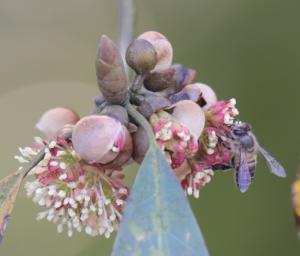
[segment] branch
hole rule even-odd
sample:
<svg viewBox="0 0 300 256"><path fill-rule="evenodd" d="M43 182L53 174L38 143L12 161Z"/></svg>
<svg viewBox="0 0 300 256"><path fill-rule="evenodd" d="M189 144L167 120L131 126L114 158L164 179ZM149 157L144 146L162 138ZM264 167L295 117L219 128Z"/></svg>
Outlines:
<svg viewBox="0 0 300 256"><path fill-rule="evenodd" d="M124 61L124 63L126 63L125 58L126 50L129 44L131 43L133 36L135 13L134 0L118 0L119 10L119 26L120 32L119 45L121 54ZM126 72L128 75L129 70L127 65L125 65Z"/></svg>
<svg viewBox="0 0 300 256"><path fill-rule="evenodd" d="M143 115L142 115L136 110L134 106L129 103L127 103L126 108L128 112L128 113L138 124L144 128L146 132L149 139L150 144L157 146L155 137L154 136L152 129L150 125L146 119L145 119Z"/></svg>
<svg viewBox="0 0 300 256"><path fill-rule="evenodd" d="M49 146L45 146L45 147L41 149L37 155L28 163L28 165L22 168L21 171L22 172L24 177L26 177L29 172L44 159L45 155L45 151L48 147Z"/></svg>

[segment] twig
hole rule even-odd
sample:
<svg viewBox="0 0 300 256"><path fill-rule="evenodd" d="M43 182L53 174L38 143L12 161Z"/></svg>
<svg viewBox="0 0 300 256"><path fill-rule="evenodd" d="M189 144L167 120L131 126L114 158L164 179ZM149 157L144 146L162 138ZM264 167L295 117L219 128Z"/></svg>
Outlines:
<svg viewBox="0 0 300 256"><path fill-rule="evenodd" d="M21 169L21 173L22 172L24 177L26 177L29 172L44 159L45 155L45 150L49 147L47 146L46 146L42 148L39 152L30 162L27 166Z"/></svg>
<svg viewBox="0 0 300 256"><path fill-rule="evenodd" d="M150 144L152 144L152 146L156 146L156 140L153 133L152 129L148 122L144 117L144 116L139 113L135 108L134 106L129 103L126 106L128 113L138 124L144 128L146 132L149 139Z"/></svg>
<svg viewBox="0 0 300 256"><path fill-rule="evenodd" d="M136 92L137 92L142 88L144 79L145 79L145 75L139 75L141 74L137 75L136 76L133 82L131 87L131 91Z"/></svg>
<svg viewBox="0 0 300 256"><path fill-rule="evenodd" d="M134 0L118 0L119 10L119 24L120 32L119 45L121 54L124 61L126 64L125 59L126 49L132 40L133 36L134 24L135 13ZM127 65L125 65L125 67L127 75L128 75L129 71L129 69Z"/></svg>
<svg viewBox="0 0 300 256"><path fill-rule="evenodd" d="M39 151L37 155L35 155L33 159L25 166L21 169L20 170L20 171L23 175L24 179L28 174L28 173L44 159L46 152L47 149L49 149L49 144L47 144ZM72 132L68 132L62 135L65 140L66 140L72 137Z"/></svg>

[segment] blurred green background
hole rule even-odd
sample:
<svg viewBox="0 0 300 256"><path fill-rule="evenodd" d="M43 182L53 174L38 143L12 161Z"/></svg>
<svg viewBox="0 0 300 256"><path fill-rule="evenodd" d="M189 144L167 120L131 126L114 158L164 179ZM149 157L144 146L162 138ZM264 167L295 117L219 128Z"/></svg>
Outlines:
<svg viewBox="0 0 300 256"><path fill-rule="evenodd" d="M300 159L299 113L300 79L299 75L300 63L299 1L295 0L163 0L139 0L137 8L137 33L149 30L157 30L165 34L172 43L174 50L174 59L198 70L197 80L212 85L220 98L237 98L241 119L251 123L260 142L281 161L288 171L288 179L282 180L270 174L263 160L259 161L256 179L248 193L240 194L234 185L232 172L217 174L210 185L203 190L199 200L190 200L210 251L213 256L282 255L295 256L300 254L300 243L297 237L290 200L290 186ZM92 108L92 96L97 93L94 68L95 51L100 34L106 33L114 39L118 38L117 6L114 0L55 0L49 1L27 0L0 0L0 113L1 117L0 147L1 177L16 169L17 165L13 159L18 147L30 144L33 136L38 135L33 126L43 111L54 106L70 106L82 114L89 113ZM73 256L92 255L110 255L113 239L91 238L84 234L76 234L71 240L65 235L57 235L55 226L45 221L37 223L35 216L39 208L26 198L23 190L19 196L4 242L0 248L0 256L53 255ZM126 172L132 180L136 168L131 168Z"/></svg>

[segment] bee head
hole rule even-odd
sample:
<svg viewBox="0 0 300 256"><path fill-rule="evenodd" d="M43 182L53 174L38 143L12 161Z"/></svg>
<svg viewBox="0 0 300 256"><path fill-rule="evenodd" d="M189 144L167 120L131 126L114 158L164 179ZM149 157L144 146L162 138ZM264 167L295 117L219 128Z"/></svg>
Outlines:
<svg viewBox="0 0 300 256"><path fill-rule="evenodd" d="M247 123L240 122L238 123L237 123L233 126L232 130L234 135L238 136L242 136L246 135L250 130L251 132L251 125Z"/></svg>

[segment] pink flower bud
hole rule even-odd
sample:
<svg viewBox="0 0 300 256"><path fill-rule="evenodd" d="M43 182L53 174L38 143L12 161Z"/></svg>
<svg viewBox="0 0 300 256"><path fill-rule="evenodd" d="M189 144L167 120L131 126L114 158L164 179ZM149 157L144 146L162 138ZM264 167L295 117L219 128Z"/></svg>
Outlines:
<svg viewBox="0 0 300 256"><path fill-rule="evenodd" d="M207 109L211 106L217 102L217 97L215 93L212 88L205 84L201 83L195 83L193 84L187 85L182 91L183 93L187 93L193 101L198 102L201 107L206 110Z"/></svg>
<svg viewBox="0 0 300 256"><path fill-rule="evenodd" d="M71 110L67 108L57 107L59 108L54 108L49 110L42 115L40 119L36 125L36 127L39 131L43 132L46 136L51 137L60 129L64 127L64 126L68 124L72 125L76 124L80 117L79 118L78 114Z"/></svg>
<svg viewBox="0 0 300 256"><path fill-rule="evenodd" d="M192 101L188 100L185 100L178 102L172 106L173 110L172 116L182 125L187 128L188 128L192 135L197 139L199 138L203 130L205 123L205 116L204 112L197 104Z"/></svg>
<svg viewBox="0 0 300 256"><path fill-rule="evenodd" d="M166 37L158 32L154 31L149 31L142 34L137 38L146 40L152 44L155 49L157 53L157 63L155 69L156 70L169 67L171 65L173 56L173 51L172 46Z"/></svg>
<svg viewBox="0 0 300 256"><path fill-rule="evenodd" d="M88 163L97 163L106 164L114 160L118 156L120 152L123 148L125 144L125 136L126 138L125 128L120 122L110 117L106 116L101 116L93 115L82 118L75 126L72 137L73 146L76 153L84 160Z"/></svg>
<svg viewBox="0 0 300 256"><path fill-rule="evenodd" d="M128 130L124 127L125 136L125 140L124 145L120 151L118 155L114 160L110 162L106 165L104 165L104 168L108 169L121 170L123 166L127 163L128 163L132 156L133 148L133 144L132 140L131 135Z"/></svg>

